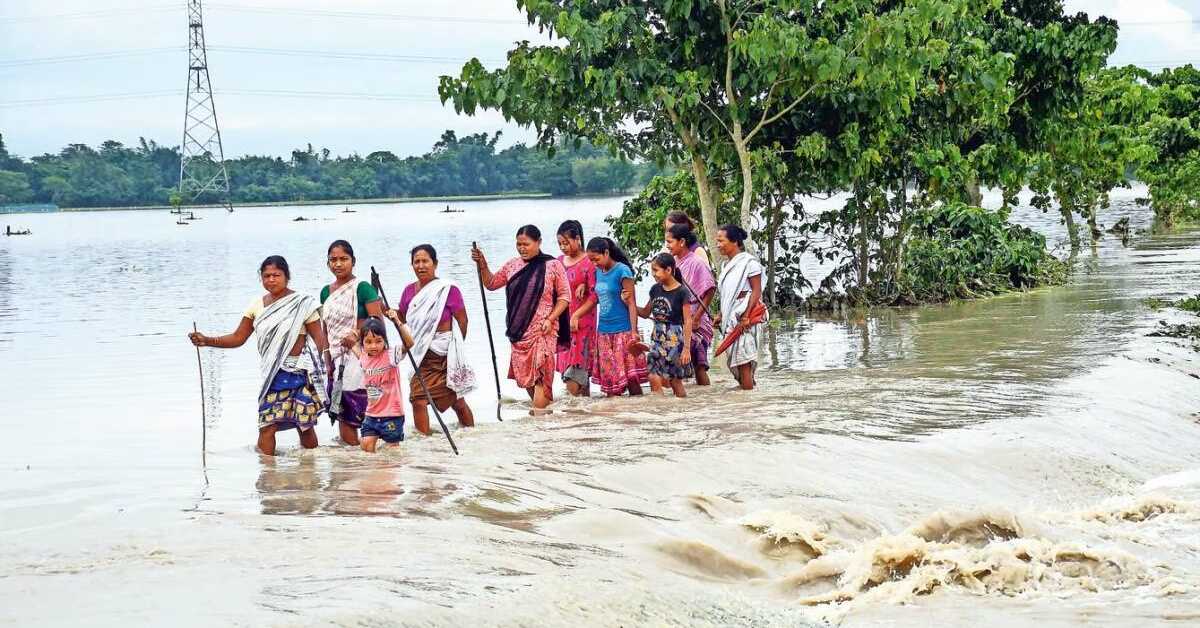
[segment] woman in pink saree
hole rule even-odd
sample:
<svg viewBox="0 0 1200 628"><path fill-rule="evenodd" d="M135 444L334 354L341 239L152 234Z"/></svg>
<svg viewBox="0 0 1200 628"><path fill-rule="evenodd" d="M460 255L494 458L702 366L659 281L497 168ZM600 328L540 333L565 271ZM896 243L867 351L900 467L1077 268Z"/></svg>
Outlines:
<svg viewBox="0 0 1200 628"><path fill-rule="evenodd" d="M495 274L491 271L483 254L477 247L472 250L472 258L476 263L486 288L493 291L505 287L507 305L506 334L512 344L508 377L526 390L536 412L546 408L553 400L553 382L555 377L557 351L570 347L570 328L567 312L570 301L570 289L565 268L559 261L541 251L541 232L535 225L525 225L517 231L516 246L519 256L508 261Z"/></svg>

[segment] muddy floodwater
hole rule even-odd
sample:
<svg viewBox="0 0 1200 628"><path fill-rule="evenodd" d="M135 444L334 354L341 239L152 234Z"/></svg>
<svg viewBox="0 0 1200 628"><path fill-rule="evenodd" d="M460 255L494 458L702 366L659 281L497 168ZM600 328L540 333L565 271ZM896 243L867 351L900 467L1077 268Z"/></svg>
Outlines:
<svg viewBox="0 0 1200 628"><path fill-rule="evenodd" d="M782 321L767 337L757 392L734 392L727 371L683 401L670 398L562 400L551 417L530 418L521 392L506 381L499 423L480 299L467 252L477 239L495 266L512 253L511 233L532 221L550 233L565 217L580 218L589 236L600 233L620 199L463 202L463 213L440 214L441 205L280 208L197 212L198 221L181 227L165 212L113 212L9 217L34 234L0 244L0 625L217 625L794 626L832 622L847 626L1200 626L1200 355L1179 341L1147 337L1159 320L1184 321L1191 315L1146 307L1146 297L1176 298L1200 291L1200 231L1137 236L1127 248L1108 235L1096 251L1083 251L1070 286L951 305ZM291 262L294 289L315 293L329 280L324 248L337 237L354 243L363 279L375 265L392 300L411 279L407 249L423 241L439 248L442 276L461 283L471 319L467 345L484 383L470 398L480 426L453 432L463 455L454 457L442 436L411 437L400 447L372 456L338 444L327 420L319 428L320 448L303 452L293 431L280 437L281 455L269 460L254 453L258 361L256 349L202 350L208 399L198 392L196 353L184 337L195 319L202 331L229 333L259 288L256 266L268 254L282 254ZM1045 233L1061 253L1063 233L1054 216L1023 208L1014 218ZM1110 225L1123 215L1145 228L1149 218L1125 192L1101 218ZM201 466L201 403L208 407L207 470ZM493 324L503 320L500 296L491 295Z"/></svg>

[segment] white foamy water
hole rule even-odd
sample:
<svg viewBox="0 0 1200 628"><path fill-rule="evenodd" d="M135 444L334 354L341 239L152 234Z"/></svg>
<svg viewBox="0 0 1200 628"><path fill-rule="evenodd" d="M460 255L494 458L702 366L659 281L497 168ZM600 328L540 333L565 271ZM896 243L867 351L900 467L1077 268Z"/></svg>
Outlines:
<svg viewBox="0 0 1200 628"><path fill-rule="evenodd" d="M463 455L454 458L441 436L410 438L401 448L372 456L336 444L328 422L319 427L321 448L302 452L293 433L281 437L282 455L267 461L253 452L257 358L253 349L204 353L209 414L207 472L200 465L200 406L195 353L184 337L194 318L203 330L228 332L258 288L256 266L266 254L284 254L293 265L293 288L315 292L326 280L324 249L336 237L354 243L364 278L375 264L393 300L411 277L406 250L424 240L439 247L442 275L461 282L471 317L469 351L484 375L491 375L481 307L466 251L478 239L495 265L511 253L511 233L525 221L551 232L563 218L579 218L593 235L620 200L463 203L464 214L436 214L439 205L370 206L342 215L339 207L204 212L193 226L177 227L165 212L21 216L36 235L0 242L0 379L4 384L0 447L0 625L458 625L798 625L828 621L851 625L1186 625L1200 621L1200 369L1190 346L1144 335L1161 319L1185 321L1188 314L1149 311L1141 300L1194 293L1200 277L1200 232L1141 237L1127 250L1109 239L1079 261L1072 285L968 303L786 321L767 335L760 391L734 393L726 373L682 402L669 398L564 400L548 418L528 418L518 390L505 383L504 423L497 423L490 383L470 397L481 426L453 432ZM1016 217L1063 241L1054 217L1023 209ZM1147 222L1128 197L1118 199L1106 222L1126 214ZM492 318L501 320L500 298L492 295Z"/></svg>

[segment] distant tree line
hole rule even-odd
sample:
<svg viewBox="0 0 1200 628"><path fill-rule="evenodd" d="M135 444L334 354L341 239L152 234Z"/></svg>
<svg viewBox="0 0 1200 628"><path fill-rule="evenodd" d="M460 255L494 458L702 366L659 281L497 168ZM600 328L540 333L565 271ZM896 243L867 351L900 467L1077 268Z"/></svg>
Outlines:
<svg viewBox="0 0 1200 628"><path fill-rule="evenodd" d="M602 194L636 191L661 171L652 164L640 164L621 159L588 143L567 143L550 152L519 144L497 151L501 133L460 136L448 129L427 154L402 158L389 151L333 157L328 149L315 150L311 145L292 152L289 158L250 155L227 161L234 203L474 195L509 193L547 193L555 195ZM22 159L7 152L0 134L0 204L49 203L71 207L164 205L178 186L180 155L178 147L166 147L142 138L135 148L110 139L97 148L73 143L57 153Z"/></svg>

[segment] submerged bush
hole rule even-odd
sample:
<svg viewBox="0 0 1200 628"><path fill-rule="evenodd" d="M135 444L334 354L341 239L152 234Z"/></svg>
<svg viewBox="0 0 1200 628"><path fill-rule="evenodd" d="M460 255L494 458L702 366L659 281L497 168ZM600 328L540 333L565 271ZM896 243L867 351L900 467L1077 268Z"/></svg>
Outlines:
<svg viewBox="0 0 1200 628"><path fill-rule="evenodd" d="M1047 252L1045 237L1031 229L1008 222L1007 212L987 210L962 204L948 204L918 211L911 218L909 236L904 253L904 270L898 281L899 301L913 304L985 296L1012 290L1062 283L1066 279L1067 265Z"/></svg>

